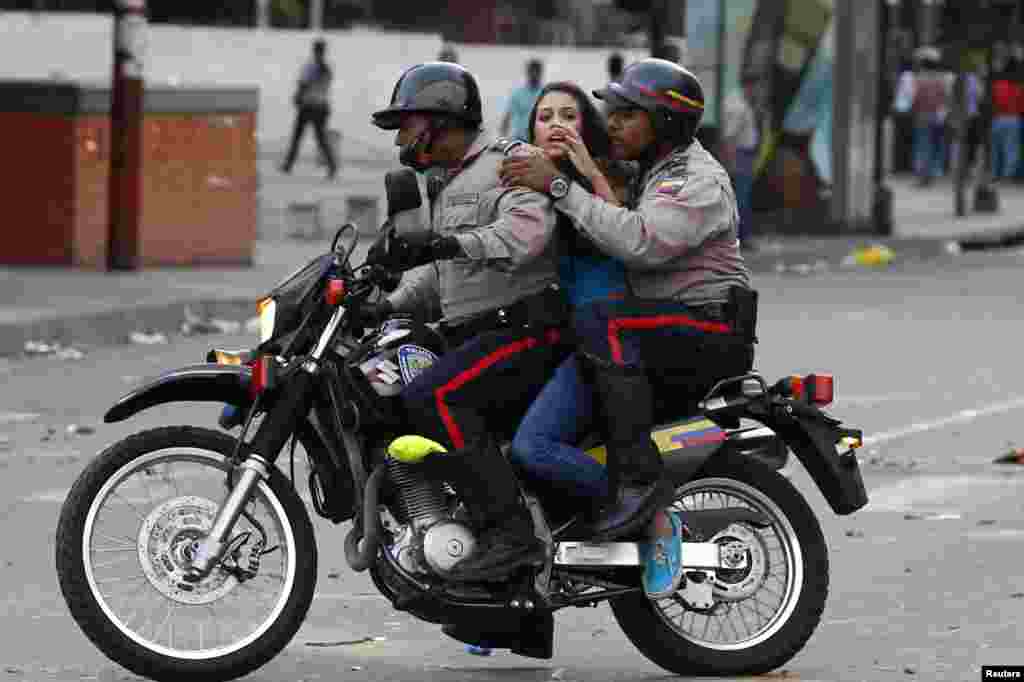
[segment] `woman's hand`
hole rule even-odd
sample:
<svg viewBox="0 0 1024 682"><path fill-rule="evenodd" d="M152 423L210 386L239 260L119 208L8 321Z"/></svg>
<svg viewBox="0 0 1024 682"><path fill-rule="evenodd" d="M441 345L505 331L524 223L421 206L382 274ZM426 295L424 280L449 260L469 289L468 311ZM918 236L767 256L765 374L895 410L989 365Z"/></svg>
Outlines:
<svg viewBox="0 0 1024 682"><path fill-rule="evenodd" d="M576 131L569 129L562 129L564 133L563 138L552 142L553 149L550 155L553 158L567 157L576 167L580 174L593 182L600 173L598 166L591 156L586 146Z"/></svg>

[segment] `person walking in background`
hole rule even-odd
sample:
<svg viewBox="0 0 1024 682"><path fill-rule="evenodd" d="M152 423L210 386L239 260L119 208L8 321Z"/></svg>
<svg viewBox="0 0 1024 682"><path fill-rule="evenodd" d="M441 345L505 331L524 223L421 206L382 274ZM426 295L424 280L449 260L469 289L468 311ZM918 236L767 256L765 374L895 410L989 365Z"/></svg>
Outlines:
<svg viewBox="0 0 1024 682"><path fill-rule="evenodd" d="M301 141L308 125L312 125L320 151L328 167L328 179L333 179L337 172L337 163L333 149L328 141L326 125L330 114L330 90L333 77L333 70L326 60L326 42L322 39L318 39L313 42L312 57L302 68L293 100L297 110L291 141L286 158L280 168L283 173L290 173L296 159Z"/></svg>
<svg viewBox="0 0 1024 682"><path fill-rule="evenodd" d="M1007 178L1015 176L1018 166L1021 137L1021 117L1024 94L1016 73L1018 66L1016 59L1010 57L1002 71L994 75L992 83L992 98L993 114L991 138L992 152L992 170L994 178Z"/></svg>
<svg viewBox="0 0 1024 682"><path fill-rule="evenodd" d="M438 61L453 63L459 63L457 53L453 45L449 43L445 43L438 55Z"/></svg>
<svg viewBox="0 0 1024 682"><path fill-rule="evenodd" d="M524 141L529 137L529 120L532 109L542 87L543 63L535 58L528 61L526 67L527 82L513 91L510 96L506 110L500 126L500 134L504 137L508 137Z"/></svg>
<svg viewBox="0 0 1024 682"><path fill-rule="evenodd" d="M741 89L733 92L724 101L721 148L720 152L723 164L731 176L740 215L739 232L741 247L750 249L752 233L752 209L751 202L754 179L754 165L760 138L754 104L758 79L756 75L748 73L741 76Z"/></svg>
<svg viewBox="0 0 1024 682"><path fill-rule="evenodd" d="M919 179L919 186L926 186L945 173L946 155L946 119L950 110L954 77L952 73L943 69L940 64L941 55L935 47L921 47L915 53L915 70L911 73L906 73L901 77L895 101L897 110L908 108L913 113L914 129L914 170Z"/></svg>

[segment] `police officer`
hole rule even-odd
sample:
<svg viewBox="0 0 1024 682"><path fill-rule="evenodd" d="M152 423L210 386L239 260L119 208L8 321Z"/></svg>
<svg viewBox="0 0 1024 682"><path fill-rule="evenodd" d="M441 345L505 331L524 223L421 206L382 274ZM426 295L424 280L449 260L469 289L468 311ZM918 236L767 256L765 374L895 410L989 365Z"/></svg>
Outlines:
<svg viewBox="0 0 1024 682"><path fill-rule="evenodd" d="M560 327L565 323L565 307L557 283L553 236L556 218L549 196L524 187L501 187L498 178L499 163L514 143L490 138L481 131L481 103L477 84L470 72L455 63L433 62L412 67L399 78L388 107L373 114L373 122L384 130L396 130L401 162L423 174L432 168L431 211L432 241L419 248L393 234L371 260L407 272L399 288L372 312L378 318L393 312L418 312L437 301L441 311L441 329L453 349L407 386L401 395L411 423L422 434L446 444L450 452L430 457L427 463L455 487L481 533L477 551L454 568L452 576L464 580L501 579L525 564L541 562L545 550L535 536L531 518L519 498L519 491L512 467L498 448L491 432L510 432L567 352L560 342Z"/></svg>
<svg viewBox="0 0 1024 682"><path fill-rule="evenodd" d="M735 197L726 170L693 138L705 106L702 89L694 74L672 62L649 57L627 66L620 79L593 93L608 104L608 127L614 159L636 161L640 165L627 206L616 207L572 182L543 156L523 156L504 160L502 174L505 181L549 193L557 210L571 217L573 225L597 247L625 264L630 292L625 300L602 303L595 314L576 322L584 373L589 375L605 430L611 499L597 512L591 531L596 539L606 540L634 533L660 508L672 502L673 488L665 479L660 454L649 435L656 418L656 395L679 412L691 408L717 380L749 371L752 364L756 299L737 241L738 218Z"/></svg>

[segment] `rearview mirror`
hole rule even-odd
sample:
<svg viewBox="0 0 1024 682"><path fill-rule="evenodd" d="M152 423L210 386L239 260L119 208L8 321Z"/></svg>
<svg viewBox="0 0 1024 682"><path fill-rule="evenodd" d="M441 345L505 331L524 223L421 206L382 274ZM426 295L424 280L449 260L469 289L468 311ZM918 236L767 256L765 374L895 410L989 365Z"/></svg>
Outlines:
<svg viewBox="0 0 1024 682"><path fill-rule="evenodd" d="M421 195L415 172L410 169L402 169L388 172L385 177L385 185L388 217L394 216L399 213L420 208L422 204Z"/></svg>

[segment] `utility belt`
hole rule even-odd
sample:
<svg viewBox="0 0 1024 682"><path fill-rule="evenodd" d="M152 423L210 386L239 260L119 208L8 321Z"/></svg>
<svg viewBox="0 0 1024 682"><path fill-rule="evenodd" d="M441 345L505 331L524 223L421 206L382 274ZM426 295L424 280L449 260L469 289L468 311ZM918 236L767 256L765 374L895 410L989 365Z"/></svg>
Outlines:
<svg viewBox="0 0 1024 682"><path fill-rule="evenodd" d="M729 324L734 334L742 338L749 343L756 343L757 302L759 293L755 290L734 286L728 289L728 298L726 302L717 302L687 307L697 316L704 320Z"/></svg>
<svg viewBox="0 0 1024 682"><path fill-rule="evenodd" d="M556 284L551 284L540 292L526 296L509 305L481 313L469 319L453 325L442 321L439 327L441 333L452 346L460 345L471 338L487 332L519 328L528 328L539 330L566 325L569 318L569 309L568 302L562 289Z"/></svg>

